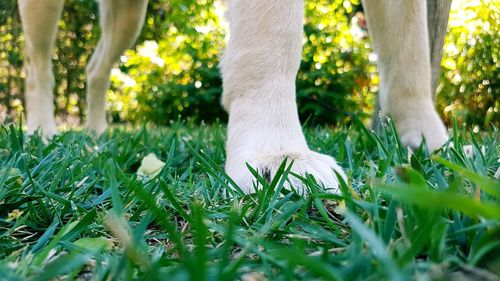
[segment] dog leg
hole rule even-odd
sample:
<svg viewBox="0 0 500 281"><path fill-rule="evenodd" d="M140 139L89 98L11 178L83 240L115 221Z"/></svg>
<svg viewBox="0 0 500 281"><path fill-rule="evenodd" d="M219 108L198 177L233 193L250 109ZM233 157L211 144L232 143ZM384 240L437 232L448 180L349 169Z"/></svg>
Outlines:
<svg viewBox="0 0 500 281"><path fill-rule="evenodd" d="M39 129L46 138L57 133L57 129L54 114L54 106L53 91L55 82L52 70L51 58L57 32L57 24L63 8L64 0L19 0L18 2L20 15L25 36L25 59L26 81L26 88L25 92L28 134L32 134Z"/></svg>
<svg viewBox="0 0 500 281"><path fill-rule="evenodd" d="M229 115L226 172L247 192L252 192L254 188L254 178L246 167L247 163L264 175L273 176L282 162L286 158L294 161L292 172L302 175L308 173L312 175L331 192L338 192L338 181L334 171L345 177L343 171L331 157L314 152L309 149L302 131L298 116L295 98L295 80L301 59L303 23L303 0L231 0L229 6L230 38L222 60L222 69L224 86L223 103ZM292 176L288 176L297 192L305 193L303 182Z"/></svg>
<svg viewBox="0 0 500 281"><path fill-rule="evenodd" d="M434 150L440 147L445 143L447 136L446 129L435 109L431 89L431 73L427 21L426 0L399 1L381 0L364 0L363 3L367 16L369 31L372 37L374 49L378 56L378 63L381 80L380 87L380 99L382 112L390 116L393 120L402 142L406 145L414 148L419 146L423 137L426 141L429 150Z"/></svg>
<svg viewBox="0 0 500 281"><path fill-rule="evenodd" d="M107 124L105 106L106 94L110 86L110 74L113 64L117 62L121 54L135 43L143 26L148 0L104 0L99 2L100 16L100 26L102 30L102 35L94 53L87 67L87 104L88 108L87 119L87 127L90 132L94 132L100 134L105 131Z"/></svg>

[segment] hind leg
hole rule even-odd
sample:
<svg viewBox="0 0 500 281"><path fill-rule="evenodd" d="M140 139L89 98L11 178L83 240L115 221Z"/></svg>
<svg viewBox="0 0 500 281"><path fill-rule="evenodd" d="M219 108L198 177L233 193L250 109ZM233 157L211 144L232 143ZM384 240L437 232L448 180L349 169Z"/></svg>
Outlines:
<svg viewBox="0 0 500 281"><path fill-rule="evenodd" d="M412 147L418 147L424 137L430 150L435 150L445 143L447 136L446 129L435 109L431 89L431 73L426 4L426 0L399 1L381 0L363 0L374 49L378 56L378 65L381 78L380 89L380 100L382 112L390 116L393 120L403 144Z"/></svg>
<svg viewBox="0 0 500 281"><path fill-rule="evenodd" d="M284 159L294 161L292 172L302 175L311 174L331 192L338 192L338 181L335 172L345 175L333 158L311 151L307 144L300 125L295 98L295 80L301 59L303 19L303 0L232 0L229 7L230 37L222 62L222 68L224 88L223 103L229 114L226 171L246 192L254 192L255 179L246 166L248 164L264 175L273 176ZM289 179L298 192L303 193L307 192L300 180L290 175Z"/></svg>
<svg viewBox="0 0 500 281"><path fill-rule="evenodd" d="M106 94L110 86L110 72L114 63L116 63L123 52L134 44L141 31L144 21L148 0L107 0L105 1L100 1L100 24L102 31L102 35L94 53L87 67L87 103L88 107L87 120L87 126L89 131L99 134L105 131L107 125L105 107Z"/></svg>
<svg viewBox="0 0 500 281"><path fill-rule="evenodd" d="M25 93L28 133L30 134L39 129L43 135L47 137L57 133L57 129L54 114L53 88L55 83L52 71L52 67L51 58L57 31L57 23L61 14L64 2L63 0L19 0L18 2L23 28L25 35L25 51L26 89Z"/></svg>

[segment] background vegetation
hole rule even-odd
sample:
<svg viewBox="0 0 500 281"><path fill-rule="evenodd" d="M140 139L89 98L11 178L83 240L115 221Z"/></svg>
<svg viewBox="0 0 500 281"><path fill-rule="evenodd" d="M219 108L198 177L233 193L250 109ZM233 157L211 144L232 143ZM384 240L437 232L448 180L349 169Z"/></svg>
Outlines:
<svg viewBox="0 0 500 281"><path fill-rule="evenodd" d="M217 119L225 120L226 116L220 105L221 84L218 66L218 57L224 47L225 24L221 19L224 7L214 0L151 0L145 26L137 46L125 54L112 73L112 86L108 98L111 119L116 122L149 121L158 124L166 124L180 116L211 122ZM378 78L359 0L307 0L303 60L297 82L301 118L312 123L336 124L350 121L352 111L365 120L373 110ZM489 127L491 123L500 126L500 59L500 5L498 0L454 0L443 62L443 72L438 92L437 107L448 124L453 116L470 126ZM60 32L53 60L57 83L56 94L58 120L76 124L85 116L85 66L99 37L97 6L93 0L67 0L60 27ZM0 4L0 120L17 116L23 109L22 33L15 0L4 0Z"/></svg>

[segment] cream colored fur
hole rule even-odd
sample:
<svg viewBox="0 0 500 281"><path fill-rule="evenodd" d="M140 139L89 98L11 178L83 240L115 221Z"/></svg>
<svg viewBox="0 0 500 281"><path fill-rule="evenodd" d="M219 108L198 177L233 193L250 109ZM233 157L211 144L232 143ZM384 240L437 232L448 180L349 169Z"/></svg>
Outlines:
<svg viewBox="0 0 500 281"><path fill-rule="evenodd" d="M32 133L36 130L40 130L46 137L57 133L57 129L54 116L53 96L54 82L51 61L53 47L57 31L57 24L63 8L64 0L18 0L20 13L26 38L26 59L25 63L26 75L26 104L28 133ZM110 85L109 75L113 65L124 51L134 44L142 28L146 12L148 0L103 0L99 2L100 16L101 38L87 67L87 94L88 116L87 125L88 129L99 134L103 132L107 126L105 110L105 97Z"/></svg>
<svg viewBox="0 0 500 281"><path fill-rule="evenodd" d="M264 175L272 177L284 159L293 161L292 172L301 175L311 174L330 192L337 193L339 184L335 171L345 179L345 174L332 157L310 150L303 134L298 116L295 98L295 79L301 59L304 9L302 0L230 0L228 14L230 25L230 38L221 63L224 84L223 105L229 113L226 172L247 192L253 192L256 181L247 168L247 163ZM446 131L434 108L430 87L431 82L425 0L404 1L400 0L365 0L364 3L375 50L378 54L381 79L381 101L383 113L392 117L404 143L410 146L418 146L424 136L431 151L439 147L446 141ZM45 136L57 133L53 110L53 93L54 82L50 62L57 26L64 0L18 0L26 36L27 102L27 123L29 132L40 129ZM102 37L87 68L88 90L88 129L101 134L106 128L105 107L105 94L109 87L109 75L111 68L123 51L132 45L140 32L145 15L147 0L101 0L100 5ZM299 179L291 176L290 183L301 193L307 192Z"/></svg>
<svg viewBox="0 0 500 281"><path fill-rule="evenodd" d="M380 77L380 97L382 113L392 117L402 142L406 145L413 147L418 147L424 137L430 150L434 150L440 147L445 143L447 136L446 128L435 110L431 90L431 73L426 1L422 0L405 1L401 0L363 0L370 33L374 49L378 56L378 62Z"/></svg>

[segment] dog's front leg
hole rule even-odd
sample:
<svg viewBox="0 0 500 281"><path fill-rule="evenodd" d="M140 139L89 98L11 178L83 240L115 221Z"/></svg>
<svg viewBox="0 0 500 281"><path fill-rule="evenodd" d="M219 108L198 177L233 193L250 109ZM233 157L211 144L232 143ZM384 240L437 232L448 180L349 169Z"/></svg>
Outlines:
<svg viewBox="0 0 500 281"><path fill-rule="evenodd" d="M294 161L292 172L303 175L307 173L312 175L331 192L338 192L338 182L334 171L344 175L342 170L331 157L314 152L309 149L302 131L298 116L295 98L295 80L301 58L303 23L303 0L231 0L229 6L230 38L222 62L224 88L223 103L229 114L226 172L246 191L251 193L254 188L254 178L246 167L247 163L264 175L273 176L284 159ZM291 184L301 193L305 193L304 186L300 180L290 176Z"/></svg>
<svg viewBox="0 0 500 281"><path fill-rule="evenodd" d="M428 31L427 27L426 0L397 1L385 0L364 0L363 4L366 10L370 34L372 38L374 49L378 56L378 65L381 78L380 89L380 98L382 112L392 117L402 142L406 145L415 148L419 146L424 136L429 150L435 150L445 143L447 136L445 127L434 107L431 90L431 74Z"/></svg>
<svg viewBox="0 0 500 281"><path fill-rule="evenodd" d="M25 38L25 52L26 88L25 92L28 134L33 134L37 129L45 137L49 137L57 133L57 128L54 113L54 102L53 93L55 82L54 76L52 70L52 65L51 58L57 32L57 26L63 7L64 1L60 0L19 0L18 2Z"/></svg>

